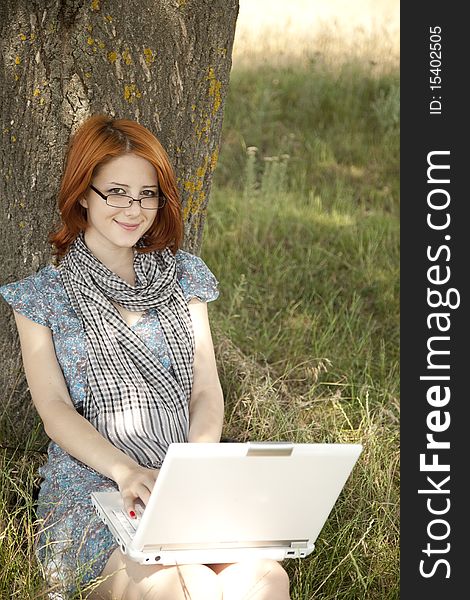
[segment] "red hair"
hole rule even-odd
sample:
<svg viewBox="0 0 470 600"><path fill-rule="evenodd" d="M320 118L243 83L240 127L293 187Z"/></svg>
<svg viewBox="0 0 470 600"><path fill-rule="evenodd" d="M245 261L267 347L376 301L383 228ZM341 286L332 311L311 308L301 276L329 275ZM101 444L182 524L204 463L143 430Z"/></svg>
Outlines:
<svg viewBox="0 0 470 600"><path fill-rule="evenodd" d="M70 139L58 199L61 222L58 230L49 236L49 240L55 247L57 257L62 257L79 234L87 228L87 211L79 202L87 190L99 167L111 159L129 153L142 157L152 164L156 170L160 189L166 198L165 206L158 210L157 217L142 239L143 246L136 248L141 252L148 252L168 247L175 253L180 246L183 236L183 229L181 205L176 183L176 177L166 152L156 137L145 127L134 121L123 119L113 119L103 115L96 115L87 119Z"/></svg>

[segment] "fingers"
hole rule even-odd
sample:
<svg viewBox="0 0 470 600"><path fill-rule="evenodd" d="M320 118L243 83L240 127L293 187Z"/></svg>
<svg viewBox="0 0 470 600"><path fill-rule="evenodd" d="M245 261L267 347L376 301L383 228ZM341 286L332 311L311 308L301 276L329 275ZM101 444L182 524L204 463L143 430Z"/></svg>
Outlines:
<svg viewBox="0 0 470 600"><path fill-rule="evenodd" d="M159 472L158 470L140 469L132 473L120 487L121 495L123 500L124 508L129 516L132 518L136 518L137 514L136 507L136 502L141 502L145 505L147 505L152 490Z"/></svg>
<svg viewBox="0 0 470 600"><path fill-rule="evenodd" d="M149 486L147 482L146 484L141 484L138 489L138 498L140 498L144 504L146 506L150 497L151 491L153 487L153 481Z"/></svg>
<svg viewBox="0 0 470 600"><path fill-rule="evenodd" d="M135 505L135 503L136 497L131 494L128 494L121 492L122 500L123 498L124 509L128 515L132 518L136 518Z"/></svg>
<svg viewBox="0 0 470 600"><path fill-rule="evenodd" d="M143 503L146 506L150 497L150 491L147 487L143 486L138 486L135 492L129 491L120 492L123 500L124 508L127 512L128 515L132 518L136 518L137 515L136 510L136 503L139 502Z"/></svg>

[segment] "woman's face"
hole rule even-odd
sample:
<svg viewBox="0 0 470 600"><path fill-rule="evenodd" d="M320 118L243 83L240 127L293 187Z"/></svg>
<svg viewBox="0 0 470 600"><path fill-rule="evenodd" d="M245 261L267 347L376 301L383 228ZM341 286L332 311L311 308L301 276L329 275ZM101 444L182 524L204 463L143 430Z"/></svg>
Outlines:
<svg viewBox="0 0 470 600"><path fill-rule="evenodd" d="M158 210L142 209L139 202L133 202L128 208L117 208L110 206L93 189L89 189L80 203L87 209L87 220L88 224L85 234L85 240L90 249L97 249L113 251L119 248L132 248L148 230L157 216ZM152 164L145 159L134 154L126 154L110 160L99 168L91 183L98 191L107 196L111 194L125 194L136 199L145 195L158 194L158 179L156 171Z"/></svg>

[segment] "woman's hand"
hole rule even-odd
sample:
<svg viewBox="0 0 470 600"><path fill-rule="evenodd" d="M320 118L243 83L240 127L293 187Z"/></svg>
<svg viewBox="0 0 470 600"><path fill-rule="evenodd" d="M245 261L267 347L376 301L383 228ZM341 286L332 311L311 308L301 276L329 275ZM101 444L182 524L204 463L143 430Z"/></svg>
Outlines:
<svg viewBox="0 0 470 600"><path fill-rule="evenodd" d="M153 487L158 476L159 470L146 468L136 464L136 466L128 467L115 479L123 500L125 510L132 518L136 518L136 502L140 500L145 505L147 505Z"/></svg>

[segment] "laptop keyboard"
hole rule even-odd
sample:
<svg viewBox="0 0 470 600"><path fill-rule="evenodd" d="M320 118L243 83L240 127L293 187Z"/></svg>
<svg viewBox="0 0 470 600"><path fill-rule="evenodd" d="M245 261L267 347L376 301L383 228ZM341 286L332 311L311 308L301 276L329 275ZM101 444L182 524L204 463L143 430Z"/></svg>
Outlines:
<svg viewBox="0 0 470 600"><path fill-rule="evenodd" d="M130 518L125 511L113 510L114 515L125 530L131 537L133 537L138 525L140 519L137 518L133 519Z"/></svg>

